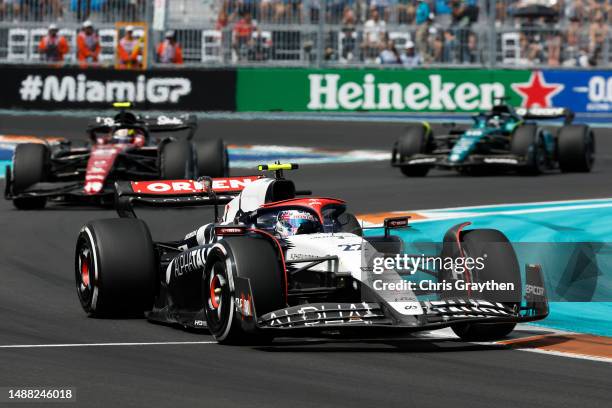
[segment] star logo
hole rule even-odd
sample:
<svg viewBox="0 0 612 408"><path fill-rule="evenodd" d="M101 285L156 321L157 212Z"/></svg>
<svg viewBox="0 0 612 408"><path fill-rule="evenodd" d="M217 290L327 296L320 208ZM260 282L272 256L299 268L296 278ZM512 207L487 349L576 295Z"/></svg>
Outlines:
<svg viewBox="0 0 612 408"><path fill-rule="evenodd" d="M544 108L552 106L552 98L564 89L564 85L556 83L546 83L546 82L541 71L534 71L531 75L529 81L525 83L512 84L512 89L523 98L520 106L528 108L537 107Z"/></svg>

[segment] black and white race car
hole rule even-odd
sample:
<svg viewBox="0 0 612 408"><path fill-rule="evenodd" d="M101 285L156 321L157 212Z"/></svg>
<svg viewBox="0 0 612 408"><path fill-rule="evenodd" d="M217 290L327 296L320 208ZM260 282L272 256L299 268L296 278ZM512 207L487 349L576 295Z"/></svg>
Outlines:
<svg viewBox="0 0 612 408"><path fill-rule="evenodd" d="M117 182L117 208L120 218L91 221L82 228L76 244L75 265L76 286L81 305L89 316L100 317L145 316L151 321L177 325L193 329L208 329L219 343L241 343L281 337L352 330L380 334L390 331L419 331L451 326L461 338L473 340L495 339L507 335L518 322L542 319L549 313L542 273L537 265L528 265L524 281L513 247L500 231L488 229L466 229L467 222L451 228L440 243L440 256L456 261L467 256L488 258L483 268L462 274L445 264L436 270L424 270L433 284L450 285L450 290L421 290L408 288L401 272L392 268L379 271L372 267L382 256L405 253L406 243L394 233L409 230L407 218L386 219L381 235L373 236L363 229L341 199L312 197L308 191L297 191L293 182L283 177L282 171L298 167L290 164L262 165L260 169L277 171L274 177L255 176L211 179L132 182ZM225 204L225 213L214 222L201 226L178 241L154 242L146 224L135 216L135 206L191 206ZM454 285L460 281L473 285L493 281L505 282L516 286L515 290L499 298L491 292L477 292Z"/></svg>
<svg viewBox="0 0 612 408"><path fill-rule="evenodd" d="M97 116L88 127L89 143L84 146L74 146L68 139L57 143L26 143L17 145L13 155L12 168L6 167L5 198L12 200L17 209L36 209L44 207L48 199L85 203L99 203L112 202L114 195L114 182L120 180L143 180L195 178L201 176L221 177L228 175L229 167L227 148L221 139L193 140L197 127L196 117L189 115L167 116L141 116L127 110L131 105L127 103L115 103L122 110L114 116ZM184 137L175 137L182 133Z"/></svg>

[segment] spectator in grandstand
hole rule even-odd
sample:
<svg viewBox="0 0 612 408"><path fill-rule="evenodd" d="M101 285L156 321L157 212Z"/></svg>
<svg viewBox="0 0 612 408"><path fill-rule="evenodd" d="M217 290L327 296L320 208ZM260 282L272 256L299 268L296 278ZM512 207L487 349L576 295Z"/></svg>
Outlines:
<svg viewBox="0 0 612 408"><path fill-rule="evenodd" d="M474 3L474 0L450 0L449 5L451 9L452 24L453 26L462 28L468 26L477 21L478 17L479 10L476 3Z"/></svg>
<svg viewBox="0 0 612 408"><path fill-rule="evenodd" d="M608 25L605 20L603 12L599 9L593 14L593 21L590 25L589 30L589 52L593 54L598 50L603 49L604 44L608 36Z"/></svg>
<svg viewBox="0 0 612 408"><path fill-rule="evenodd" d="M580 21L577 17L573 17L570 19L570 23L566 31L565 36L565 41L563 49L563 60L572 60L577 58L580 49L582 44L584 44L588 41L583 34L581 27Z"/></svg>
<svg viewBox="0 0 612 408"><path fill-rule="evenodd" d="M444 33L439 31L434 27L430 30L431 44L431 60L435 63L444 63Z"/></svg>
<svg viewBox="0 0 612 408"><path fill-rule="evenodd" d="M90 64L96 64L101 50L99 38L95 31L91 21L87 20L82 24L82 28L77 36L77 58L81 67L85 67Z"/></svg>
<svg viewBox="0 0 612 408"><path fill-rule="evenodd" d="M355 2L354 0L321 0L316 4L316 8L319 9L322 7L325 11L327 22L331 24L338 24L342 20L345 8L349 6L352 10Z"/></svg>
<svg viewBox="0 0 612 408"><path fill-rule="evenodd" d="M462 63L476 63L480 61L480 51L478 48L478 40L477 36L473 31L468 34L467 44L464 52L462 56Z"/></svg>
<svg viewBox="0 0 612 408"><path fill-rule="evenodd" d="M344 9L342 20L342 43L341 41L342 51L341 49L343 59L349 61L353 60L355 53L357 39L356 26L357 20L356 15L353 9L347 5Z"/></svg>
<svg viewBox="0 0 612 408"><path fill-rule="evenodd" d="M379 11L375 6L370 9L370 17L365 23L363 32L364 36L364 41L362 45L366 61L370 62L377 57L381 48L385 45L386 25L384 21L380 19Z"/></svg>
<svg viewBox="0 0 612 408"><path fill-rule="evenodd" d="M407 41L405 45L405 52L402 56L402 62L404 66L409 67L415 67L421 65L422 61L420 56L416 53L415 44L411 41Z"/></svg>
<svg viewBox="0 0 612 408"><path fill-rule="evenodd" d="M174 30L170 30L165 33L165 39L159 43L157 49L157 53L158 61L165 64L183 64L183 53L182 49L180 45L176 40L176 34Z"/></svg>
<svg viewBox="0 0 612 408"><path fill-rule="evenodd" d="M117 50L118 58L118 67L121 69L135 69L142 68L142 58L143 44L142 39L137 38L134 34L134 27L130 25L125 28L125 34L119 42Z"/></svg>
<svg viewBox="0 0 612 408"><path fill-rule="evenodd" d="M429 62L429 31L434 17L433 13L431 13L429 5L425 0L418 0L418 3L416 11L416 19L417 29L415 34L415 38L417 53L427 62Z"/></svg>
<svg viewBox="0 0 612 408"><path fill-rule="evenodd" d="M230 20L227 10L225 7L221 7L219 11L219 12L215 26L215 29L220 31L224 29L229 24Z"/></svg>
<svg viewBox="0 0 612 408"><path fill-rule="evenodd" d="M450 24L452 19L451 11L452 11L448 0L434 0L433 3L435 8L436 24L443 28L447 28Z"/></svg>
<svg viewBox="0 0 612 408"><path fill-rule="evenodd" d="M68 53L69 49L68 43L65 37L58 35L58 28L55 24L51 24L48 28L48 34L41 39L39 43L38 48L42 60L52 62L60 62L64 60L64 56Z"/></svg>
<svg viewBox="0 0 612 408"><path fill-rule="evenodd" d="M397 0L397 6L398 24L413 24L415 19L416 12L415 1L413 0Z"/></svg>
<svg viewBox="0 0 612 408"><path fill-rule="evenodd" d="M565 15L570 21L574 20L580 22L585 21L588 17L588 13L584 6L583 0L575 0L571 1L567 1L565 8Z"/></svg>
<svg viewBox="0 0 612 408"><path fill-rule="evenodd" d="M301 20L302 6L302 0L261 0L260 10L262 19L266 21L271 21L277 23L287 23Z"/></svg>
<svg viewBox="0 0 612 408"><path fill-rule="evenodd" d="M546 47L547 65L552 66L559 66L561 63L561 35L557 32L549 32L546 37Z"/></svg>
<svg viewBox="0 0 612 408"><path fill-rule="evenodd" d="M251 13L247 11L243 13L242 18L235 23L233 30L232 44L238 59L243 59L247 56L249 43L251 42L253 32L257 25L253 21Z"/></svg>
<svg viewBox="0 0 612 408"><path fill-rule="evenodd" d="M381 51L376 60L377 64L389 65L391 64L396 65L400 65L403 63L402 58L395 45L394 41L388 40L385 46Z"/></svg>
<svg viewBox="0 0 612 408"><path fill-rule="evenodd" d="M378 13L385 22L390 20L389 19L391 10L391 3L395 1L396 0L370 0L370 8L374 7L377 9Z"/></svg>
<svg viewBox="0 0 612 408"><path fill-rule="evenodd" d="M442 58L442 62L447 63L457 63L457 56L459 49L459 45L455 35L452 30L445 30L442 39L443 43Z"/></svg>

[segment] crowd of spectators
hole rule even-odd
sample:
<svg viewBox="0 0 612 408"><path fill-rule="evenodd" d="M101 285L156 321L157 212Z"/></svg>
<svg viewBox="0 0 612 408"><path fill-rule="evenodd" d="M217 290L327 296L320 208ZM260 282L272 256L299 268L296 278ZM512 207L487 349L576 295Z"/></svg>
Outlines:
<svg viewBox="0 0 612 408"><path fill-rule="evenodd" d="M241 48L254 43L251 38L236 36L246 15L253 32L257 32L257 22L266 25L318 24L323 21L327 26L324 56L326 60L338 60L344 62L377 62L383 64L430 64L434 63L453 64L482 63L490 32L489 23L494 20L496 34L495 42L498 60L507 61L503 33L515 33L519 35L518 51L511 63L525 66L545 64L553 66L592 66L597 64L609 40L609 26L612 21L612 1L606 0L332 0L220 0L217 22L217 30L230 26L234 31L232 44ZM530 6L547 8L549 12L542 16L516 14L520 10L525 11ZM399 43L389 34L405 31L411 35ZM495 13L494 19L488 18L491 11Z"/></svg>
<svg viewBox="0 0 612 408"><path fill-rule="evenodd" d="M101 22L130 21L140 21L144 19L147 0L0 0L0 21L17 22L38 22L45 21L58 22L73 19L80 21L89 19Z"/></svg>
<svg viewBox="0 0 612 408"><path fill-rule="evenodd" d="M431 64L478 64L489 61L491 45L495 46L497 61L507 64L525 66L593 66L602 62L602 56L610 56L610 25L612 21L612 0L188 0L168 0L168 14L179 4L213 4L215 28L223 33L223 47L232 54L232 60L267 61L279 50L298 43L307 59L313 59L321 48L323 60L345 63L368 63L414 65ZM95 23L110 24L119 21L145 21L150 3L146 0L0 0L0 22L45 21L59 24L63 21L79 21L91 20ZM174 55L172 39L164 38L163 58L157 53L158 61ZM533 5L550 11L542 15L521 13ZM305 34L299 39L288 33L301 31ZM171 26L180 32L181 25ZM192 49L200 48L201 44L194 44ZM491 41L492 28L496 37ZM183 44L189 50L191 44Z"/></svg>

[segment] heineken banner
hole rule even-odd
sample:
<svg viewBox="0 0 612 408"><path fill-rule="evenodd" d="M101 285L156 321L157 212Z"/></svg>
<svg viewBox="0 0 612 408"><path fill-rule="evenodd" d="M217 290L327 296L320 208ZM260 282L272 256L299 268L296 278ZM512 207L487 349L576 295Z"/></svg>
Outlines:
<svg viewBox="0 0 612 408"><path fill-rule="evenodd" d="M326 111L330 112L349 111L424 112L471 112L489 109L497 99L505 97L511 105L529 107L567 107L579 113L591 112L612 114L612 71L522 70L444 69L386 70L339 69L335 70L285 69L254 69L238 70L237 105L238 111Z"/></svg>

